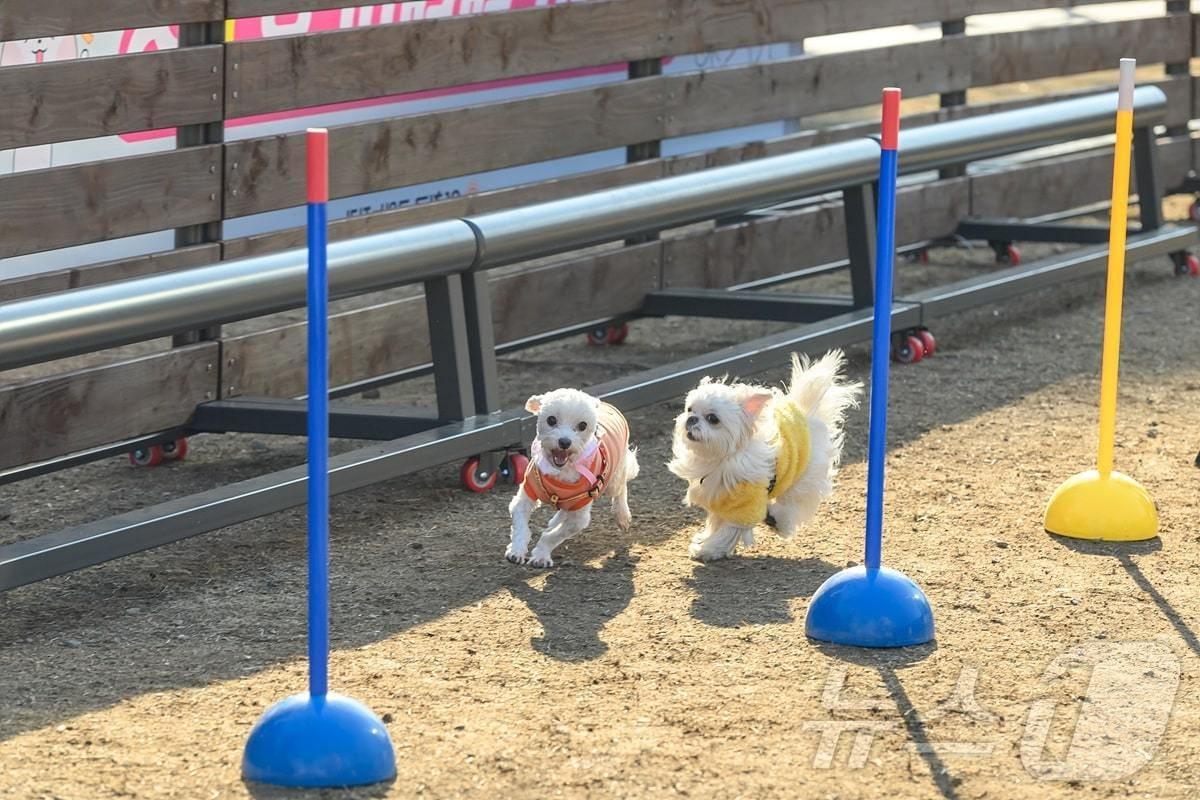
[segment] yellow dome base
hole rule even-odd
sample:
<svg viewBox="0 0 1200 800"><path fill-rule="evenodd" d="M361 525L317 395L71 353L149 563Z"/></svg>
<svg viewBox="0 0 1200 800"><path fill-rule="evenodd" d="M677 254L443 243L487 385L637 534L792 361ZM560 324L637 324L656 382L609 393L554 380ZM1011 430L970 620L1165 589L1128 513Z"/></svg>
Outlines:
<svg viewBox="0 0 1200 800"><path fill-rule="evenodd" d="M1157 512L1153 501L1143 487L1127 475L1115 471L1103 478L1095 469L1072 476L1058 488L1050 500L1044 516L1044 527L1048 533L1079 539L1115 541L1139 541L1157 537L1158 525Z"/></svg>

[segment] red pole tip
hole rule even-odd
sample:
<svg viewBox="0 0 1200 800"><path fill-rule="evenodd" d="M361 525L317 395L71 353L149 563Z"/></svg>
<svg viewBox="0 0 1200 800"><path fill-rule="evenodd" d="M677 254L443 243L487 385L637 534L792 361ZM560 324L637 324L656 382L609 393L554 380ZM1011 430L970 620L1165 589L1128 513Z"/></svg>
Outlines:
<svg viewBox="0 0 1200 800"><path fill-rule="evenodd" d="M307 199L309 203L326 203L329 198L328 135L327 129L321 128L309 128L306 135L307 163L306 179L307 183Z"/></svg>
<svg viewBox="0 0 1200 800"><path fill-rule="evenodd" d="M884 88L882 96L882 122L881 145L882 149L895 150L898 146L901 92L900 88Z"/></svg>

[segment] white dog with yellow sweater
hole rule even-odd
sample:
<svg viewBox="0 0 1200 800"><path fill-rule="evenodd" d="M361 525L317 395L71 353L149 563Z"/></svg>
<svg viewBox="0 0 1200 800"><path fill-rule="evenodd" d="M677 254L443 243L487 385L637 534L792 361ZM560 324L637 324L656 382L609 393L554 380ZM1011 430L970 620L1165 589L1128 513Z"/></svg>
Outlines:
<svg viewBox="0 0 1200 800"><path fill-rule="evenodd" d="M693 538L689 553L702 562L730 557L739 542L752 546L754 527L771 515L781 536L789 537L814 517L821 500L831 493L842 446L842 426L846 410L857 403L862 384L846 382L841 375L844 358L840 351L831 351L814 363L793 354L793 371L787 391L705 378L687 397L684 412L677 416L669 470L688 481L686 503L708 511L704 529Z"/></svg>

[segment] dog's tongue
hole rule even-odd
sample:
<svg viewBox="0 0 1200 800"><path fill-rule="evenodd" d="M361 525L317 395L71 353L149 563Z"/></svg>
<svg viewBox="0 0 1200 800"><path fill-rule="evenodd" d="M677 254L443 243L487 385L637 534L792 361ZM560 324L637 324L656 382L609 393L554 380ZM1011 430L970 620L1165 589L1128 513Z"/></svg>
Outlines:
<svg viewBox="0 0 1200 800"><path fill-rule="evenodd" d="M552 449L550 452L551 461L555 466L560 468L564 466L567 462L569 455L568 451L560 449Z"/></svg>

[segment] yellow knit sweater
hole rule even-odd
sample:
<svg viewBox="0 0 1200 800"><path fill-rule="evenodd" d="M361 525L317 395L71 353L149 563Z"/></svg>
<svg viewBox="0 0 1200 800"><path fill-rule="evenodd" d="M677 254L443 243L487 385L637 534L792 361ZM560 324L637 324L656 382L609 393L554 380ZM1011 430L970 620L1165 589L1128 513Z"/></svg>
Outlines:
<svg viewBox="0 0 1200 800"><path fill-rule="evenodd" d="M716 497L706 509L716 516L739 526L752 527L767 518L768 502L790 489L805 471L810 457L809 429L805 415L793 401L785 397L772 402L772 411L779 435L772 444L776 451L776 468L774 482L740 483L727 493Z"/></svg>

